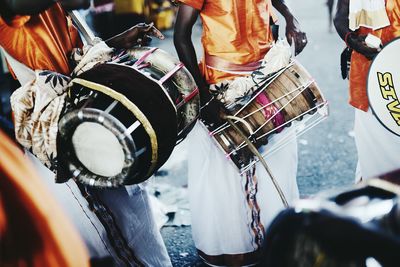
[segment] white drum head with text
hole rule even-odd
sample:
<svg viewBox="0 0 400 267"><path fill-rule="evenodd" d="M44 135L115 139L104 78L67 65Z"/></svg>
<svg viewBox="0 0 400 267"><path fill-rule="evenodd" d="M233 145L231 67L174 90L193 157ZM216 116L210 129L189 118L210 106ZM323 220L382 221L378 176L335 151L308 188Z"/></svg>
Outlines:
<svg viewBox="0 0 400 267"><path fill-rule="evenodd" d="M374 114L381 123L384 126L393 133L400 136L400 39L396 39L385 46L381 52L374 59L369 71L367 87L367 92L370 106Z"/></svg>

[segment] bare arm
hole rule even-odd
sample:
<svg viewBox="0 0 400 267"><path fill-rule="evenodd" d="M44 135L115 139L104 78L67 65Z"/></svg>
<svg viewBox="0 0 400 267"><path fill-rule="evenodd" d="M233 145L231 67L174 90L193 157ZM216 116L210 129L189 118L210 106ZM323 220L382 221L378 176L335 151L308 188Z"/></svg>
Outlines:
<svg viewBox="0 0 400 267"><path fill-rule="evenodd" d="M272 4L277 10L285 18L286 24L286 37L289 44L292 44L292 40L294 41L295 47L295 51L296 55L300 53L303 50L307 43L307 39L306 35L300 28L299 23L290 10L286 4L284 0L272 0Z"/></svg>
<svg viewBox="0 0 400 267"><path fill-rule="evenodd" d="M144 45L148 45L151 40L151 36L157 37L161 40L165 38L163 34L156 28L154 27L153 23L148 24L144 23L140 23L119 34L112 37L105 41L106 44L111 47L118 48L128 49L138 44Z"/></svg>
<svg viewBox="0 0 400 267"><path fill-rule="evenodd" d="M174 44L178 54L179 58L184 64L194 78L196 83L201 91L202 99L206 102L210 97L208 92L206 83L202 75L198 66L196 53L191 39L192 35L192 29L199 15L199 11L187 5L182 4L179 8L176 20L174 31Z"/></svg>
<svg viewBox="0 0 400 267"><path fill-rule="evenodd" d="M337 11L334 20L334 25L340 37L345 41L345 37L348 32L350 31L349 28L349 18L348 20L349 12L349 0L338 0L337 9Z"/></svg>
<svg viewBox="0 0 400 267"><path fill-rule="evenodd" d="M201 115L204 120L209 123L219 124L221 121L219 116L220 106L212 97L208 89L208 86L198 66L196 54L193 44L191 40L192 34L192 29L199 15L200 11L184 4L180 4L174 30L174 44L180 60L181 60L192 75L198 87L199 87L201 104L205 105L201 111Z"/></svg>

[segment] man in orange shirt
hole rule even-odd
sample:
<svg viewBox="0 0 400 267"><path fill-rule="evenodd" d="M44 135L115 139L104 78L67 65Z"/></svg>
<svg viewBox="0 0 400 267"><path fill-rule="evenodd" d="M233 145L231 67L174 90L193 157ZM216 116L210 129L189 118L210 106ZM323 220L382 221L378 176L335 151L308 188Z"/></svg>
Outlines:
<svg viewBox="0 0 400 267"><path fill-rule="evenodd" d="M367 45L365 41L368 34L372 34L380 38L383 45L400 36L400 2L396 0L378 0L370 1L359 0L355 1L349 0L340 0L338 3L338 9L335 19L335 26L339 35L353 51L351 57L351 61L349 81L350 97L349 103L355 108L355 138L358 154L358 163L356 176L356 180L372 178L395 170L400 167L400 159L398 155L398 149L400 146L400 138L383 127L373 115L369 107L367 92L367 86L368 72L373 58L379 53L380 49L372 48ZM363 4L364 10L353 10L351 4L357 3L357 1ZM359 14L364 14L364 17L369 17L368 21L363 21L363 17L355 17ZM375 11L368 14L371 10Z"/></svg>
<svg viewBox="0 0 400 267"><path fill-rule="evenodd" d="M215 266L247 266L256 264L259 260L260 253L266 227L274 216L283 206L265 170L261 165L257 165L255 175L239 175L238 171L232 166L210 138L207 131L198 123L189 135L189 184L193 238L199 254L207 264ZM248 75L260 66L260 61L269 50L274 40L270 29L271 23L275 21L273 6L286 18L286 36L289 42L295 45L296 54L300 53L307 43L306 34L299 30L297 21L282 0L257 0L253 1L241 0L179 0L180 4L175 27L174 41L179 57L192 74L200 90L202 106L201 116L209 124L220 123L219 112L219 103L211 97L207 86L228 79L233 79L239 75ZM295 139L271 157L267 156L267 161L289 201L298 197L296 178L297 164L297 145ZM191 39L192 29L199 15L201 17L203 28L202 40L204 55L199 67ZM281 137L275 136L270 141L271 145ZM266 152L270 145L260 148Z"/></svg>
<svg viewBox="0 0 400 267"><path fill-rule="evenodd" d="M28 152L27 156L34 165L42 181L49 189L78 230L88 249L89 255L91 259L110 258L114 261L106 266L172 266L158 229L153 218L147 192L138 185L129 186L113 189L97 189L84 186L72 180L62 184L55 184L54 179L54 174ZM82 45L79 35L70 18L59 3L53 1L43 0L32 1L26 0L0 0L0 45L6 53L7 58L11 68L22 85L35 79L34 70L42 69L54 71L64 74L69 75L73 67L69 60L72 49ZM118 35L106 41L109 46L120 48L131 47L136 44L139 38L146 39L146 34L152 34L152 28L148 25L137 25ZM75 3L79 6L88 1L81 0L70 1L66 0L61 2L70 6ZM27 14L22 16L18 13Z"/></svg>

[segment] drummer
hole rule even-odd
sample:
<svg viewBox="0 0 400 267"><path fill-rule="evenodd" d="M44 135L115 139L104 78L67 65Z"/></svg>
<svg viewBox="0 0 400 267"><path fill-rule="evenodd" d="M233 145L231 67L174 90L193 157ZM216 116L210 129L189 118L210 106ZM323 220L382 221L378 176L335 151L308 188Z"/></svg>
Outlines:
<svg viewBox="0 0 400 267"><path fill-rule="evenodd" d="M200 257L208 264L215 266L244 266L256 264L259 259L260 247L263 241L265 229L273 217L283 206L279 196L262 166L257 164L255 173L249 172L242 176L238 172L226 159L201 124L199 122L189 135L189 195L191 208L193 237ZM300 53L307 43L306 34L300 30L298 22L283 0L261 1L224 0L179 0L181 4L177 16L174 39L176 49L181 60L193 75L201 93L202 110L201 116L209 124L217 124L221 122L219 116L219 103L211 97L207 86L226 79L232 79L240 75L250 74L242 70L254 65L253 70L258 68L257 62L264 57L273 41L270 21L274 21L275 16L272 10L274 6L286 19L286 37L290 43L294 42L296 54ZM297 145L295 139L277 153L266 159L290 203L299 196L296 180L297 164ZM199 15L202 20L203 29L202 42L205 56L199 66L191 38L192 29ZM262 149L269 149L270 144Z"/></svg>
<svg viewBox="0 0 400 267"><path fill-rule="evenodd" d="M90 256L93 260L112 257L115 266L172 266L160 234L154 222L146 191L137 185L129 186L116 189L91 189L88 195L84 188L71 180L63 184L54 184L54 175L29 153L27 153L43 180L51 190L55 198L60 202L73 223L80 233L88 248ZM16 76L22 85L32 80L33 70L44 69L69 75L73 68L69 63L69 56L73 48L83 46L79 36L60 3L56 3L52 0L20 0L16 1L0 0L0 46L6 51L8 61ZM137 25L107 41L108 45L118 48L125 48L130 47L137 43L138 39L147 40L148 35L155 35L159 37L160 33L150 25ZM73 1L59 1L70 8L79 8L88 6L89 1L77 0ZM30 14L19 16L15 14Z"/></svg>
<svg viewBox="0 0 400 267"><path fill-rule="evenodd" d="M356 145L358 154L358 164L356 174L356 181L373 177L396 170L400 167L400 159L398 153L400 145L400 137L399 137L385 129L373 115L368 103L367 90L367 85L368 71L372 60L379 52L381 48L372 48L367 45L365 41L368 34L372 34L379 38L383 45L400 36L400 2L396 0L351 0L339 0L338 5L338 10L334 22L337 31L348 47L352 49L349 84L350 92L350 103L355 109L355 124L354 128ZM370 19L364 21L362 15L364 15ZM366 10L358 10L357 7L362 7Z"/></svg>

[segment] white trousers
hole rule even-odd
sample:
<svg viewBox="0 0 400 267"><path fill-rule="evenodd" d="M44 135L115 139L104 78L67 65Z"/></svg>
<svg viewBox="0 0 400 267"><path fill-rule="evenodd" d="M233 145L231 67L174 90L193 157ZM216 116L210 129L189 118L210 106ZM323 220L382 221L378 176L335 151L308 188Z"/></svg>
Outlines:
<svg viewBox="0 0 400 267"><path fill-rule="evenodd" d="M248 186L248 181L245 175L240 176L235 166L225 158L224 154L208 134L207 130L198 122L189 135L189 192L192 220L192 226L193 238L197 249L207 255L214 256L226 254L243 254L255 251L259 248L254 228L254 205L249 205L249 191L256 189ZM295 138L290 143L272 155L265 158L273 174L276 178L289 203L299 197L296 179L297 167L297 142ZM266 229L276 214L284 208L283 204L272 182L265 169L259 162L256 166L257 191L255 195L262 226ZM269 144L261 149L267 151L283 135L279 134L272 137Z"/></svg>
<svg viewBox="0 0 400 267"><path fill-rule="evenodd" d="M380 123L370 111L366 112L356 109L355 112L355 124L354 128L356 145L358 154L358 169L356 175L356 181L359 181L361 177L365 179L373 178L386 173L400 169L400 137L392 133L383 126Z"/></svg>
<svg viewBox="0 0 400 267"><path fill-rule="evenodd" d="M159 267L172 266L160 233L156 227L146 191L141 188L137 185L133 185L114 189L96 189L92 192L104 205L111 212L117 227L137 260L146 266L155 266ZM67 183L59 184L54 183L54 174L49 170L35 157L31 153L27 153L27 157L34 165L39 175L57 200L80 234L88 249L91 258L99 258L112 257L116 266L131 266L135 266L134 262L124 259L122 260L120 251L116 251L115 243L123 240L110 240L106 232L110 230L94 213L75 182L70 179Z"/></svg>

